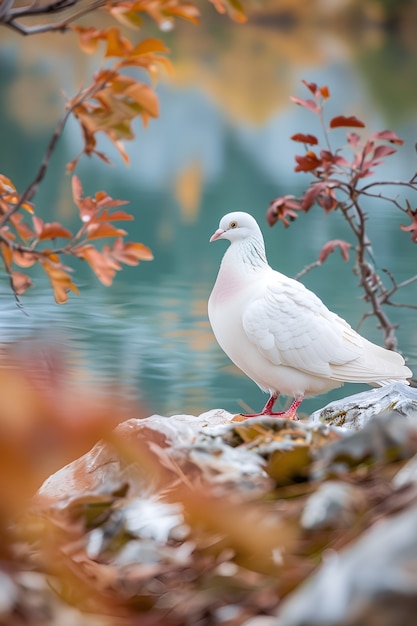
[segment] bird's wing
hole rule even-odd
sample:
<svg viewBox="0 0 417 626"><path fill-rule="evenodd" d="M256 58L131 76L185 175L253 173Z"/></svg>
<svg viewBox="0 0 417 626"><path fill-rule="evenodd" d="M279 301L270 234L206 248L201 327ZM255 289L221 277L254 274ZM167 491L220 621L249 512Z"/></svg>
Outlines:
<svg viewBox="0 0 417 626"><path fill-rule="evenodd" d="M245 308L242 319L244 330L250 341L254 343L262 354L274 364L289 366L315 375L332 377L333 366L342 366L360 357L363 351L363 339L341 318L327 309L320 299L300 283L272 270L265 275L265 283L253 300Z"/></svg>

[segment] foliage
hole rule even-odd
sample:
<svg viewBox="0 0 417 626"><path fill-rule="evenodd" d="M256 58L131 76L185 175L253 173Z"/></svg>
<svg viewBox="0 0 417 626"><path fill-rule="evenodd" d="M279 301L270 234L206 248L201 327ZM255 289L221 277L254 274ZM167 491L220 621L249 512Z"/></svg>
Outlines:
<svg viewBox="0 0 417 626"><path fill-rule="evenodd" d="M346 145L334 148L331 141L331 130L345 127L363 129L366 125L354 116L337 115L326 124L324 113L325 104L331 95L327 86L320 87L313 83L302 81L312 96L306 99L293 97L292 102L308 110L318 117L322 132L321 140L314 134L296 133L290 139L304 144L305 153L295 156L295 171L311 174L312 182L301 198L288 195L273 199L267 212L267 218L271 226L280 220L286 228L303 212L308 212L315 206L319 206L327 213L338 211L342 214L352 233L355 243L355 258L354 271L358 276L363 299L370 305L364 317L375 316L383 332L386 347L392 349L396 347L395 325L388 317L386 307L408 306L413 309L417 307L396 302L392 298L399 290L417 280L417 274L399 284L388 269L383 270L391 283L388 287L374 266L372 254L373 245L368 234L367 225L367 215L362 203L367 197L385 201L408 216L412 223L400 228L411 234L412 241L417 243L417 209L413 209L407 197L401 199L399 192L405 190L415 193L417 189L417 172L409 180L379 180L367 182L368 178L374 175L376 168L402 145L403 141L391 130L379 131L364 139L354 130L346 133ZM319 254L318 260L303 270L299 276L322 263L338 246L345 261L349 258L350 242L336 240L327 242ZM398 192L395 196L383 194L384 185L392 187Z"/></svg>
<svg viewBox="0 0 417 626"><path fill-rule="evenodd" d="M104 44L102 64L92 78L91 84L82 88L77 94L67 99L66 110L56 127L34 179L24 191L18 191L12 181L4 174L0 174L0 241L2 261L16 299L32 285L31 277L20 270L35 265L42 267L51 283L57 303L67 302L69 291L79 293L71 275L72 269L64 262L63 257L74 257L87 261L98 279L106 286L111 284L116 271L121 269L121 263L136 265L139 261L152 259L152 252L142 243L125 241L126 231L113 225L114 221L134 219L130 213L112 210L126 202L110 198L105 191L97 191L94 197L83 198L80 180L75 175L72 180L73 198L79 212L81 223L79 230L74 234L59 222L44 224L32 200L43 180L56 145L70 117L76 120L81 130L83 144L80 153L68 163L67 170L73 174L82 155L95 156L110 164L109 157L96 147L100 135L107 137L127 164L128 158L122 142L134 139L133 122L140 117L145 126L159 115L158 99L153 86L162 67L171 72L171 65L166 55L169 51L161 40L156 38L144 38L135 45L121 33L120 25L136 29L142 26L145 16L154 20L162 31L171 29L178 17L198 25L199 13L197 6L184 0L128 0L109 2L99 0L86 5L80 0L56 0L23 4L8 0L4 0L0 5L0 24L25 35L37 35L52 31L76 33L82 52L91 54ZM214 0L213 4L219 12L228 11L235 21L244 21L245 17L238 0ZM107 13L117 25L102 29L84 24L87 16L93 21L97 10ZM54 21L55 14L66 12L63 19ZM102 249L98 249L96 241L105 239ZM143 81L143 74L147 75L148 82ZM73 24L82 18L83 24Z"/></svg>

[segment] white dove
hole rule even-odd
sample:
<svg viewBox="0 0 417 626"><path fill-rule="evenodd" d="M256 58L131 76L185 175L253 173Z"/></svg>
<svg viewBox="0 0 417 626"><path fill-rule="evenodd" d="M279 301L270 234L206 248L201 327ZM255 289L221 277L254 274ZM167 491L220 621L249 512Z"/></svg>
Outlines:
<svg viewBox="0 0 417 626"><path fill-rule="evenodd" d="M210 240L227 239L231 244L224 255L215 284L208 302L208 315L215 336L220 346L232 361L264 391L269 393L270 397L261 413L252 415L278 416L297 419L297 410L304 397L322 393L348 382L382 385L397 381L406 382L412 374L401 355L373 344L361 336L343 319L329 310L319 298L301 283L272 269L267 262L262 233L255 219L246 212L233 212L224 216ZM295 398L287 412L273 413L273 406L280 393Z"/></svg>

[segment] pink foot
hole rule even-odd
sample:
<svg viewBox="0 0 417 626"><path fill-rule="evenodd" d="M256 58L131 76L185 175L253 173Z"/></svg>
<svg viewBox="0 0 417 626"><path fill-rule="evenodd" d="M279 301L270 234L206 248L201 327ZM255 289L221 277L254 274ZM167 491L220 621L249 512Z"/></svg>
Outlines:
<svg viewBox="0 0 417 626"><path fill-rule="evenodd" d="M260 413L249 414L245 414L245 417L249 418L250 417L266 416L273 417L278 417L282 419L287 419L300 420L297 414L297 410L301 403L303 398L299 397L294 400L291 405L286 411L280 412L273 412L272 410L276 400L277 400L279 394L277 393L271 395L268 401L263 409Z"/></svg>

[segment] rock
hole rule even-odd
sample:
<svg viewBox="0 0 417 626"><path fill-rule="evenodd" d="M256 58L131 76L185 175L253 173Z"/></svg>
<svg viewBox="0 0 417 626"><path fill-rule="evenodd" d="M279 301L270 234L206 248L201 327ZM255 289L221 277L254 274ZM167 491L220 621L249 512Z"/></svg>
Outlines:
<svg viewBox="0 0 417 626"><path fill-rule="evenodd" d="M415 505L406 512L381 521L363 534L352 546L338 553L332 550L326 552L323 564L315 574L286 600L282 603L275 626L352 626L374 624L380 626L414 626L417 607L417 579L415 575L417 558L417 545L415 534L417 523L417 506Z"/></svg>
<svg viewBox="0 0 417 626"><path fill-rule="evenodd" d="M417 419L417 389L401 383L394 383L373 389L332 402L312 414L309 419L309 423L326 423L333 426L342 427L348 430L361 430L370 419L390 409L410 419Z"/></svg>

